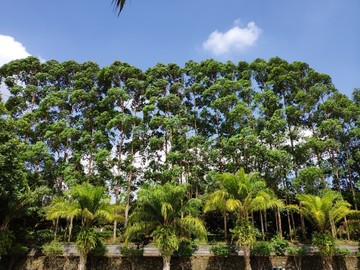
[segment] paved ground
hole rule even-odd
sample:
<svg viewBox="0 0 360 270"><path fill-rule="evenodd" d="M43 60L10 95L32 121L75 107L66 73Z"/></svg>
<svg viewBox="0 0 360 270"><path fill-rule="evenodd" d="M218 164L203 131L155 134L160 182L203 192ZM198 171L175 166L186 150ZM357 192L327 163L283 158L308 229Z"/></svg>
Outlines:
<svg viewBox="0 0 360 270"><path fill-rule="evenodd" d="M199 245L197 251L193 254L196 256L210 256L214 255L210 252L210 245ZM159 256L161 255L157 248L152 245L148 245L144 247L144 256ZM107 256L121 256L120 250L119 249L120 245L107 245ZM63 245L64 251L64 255L73 256L71 255L75 256L78 255L75 245ZM354 254L359 250L359 246L355 245L340 245L339 248L343 249L347 249L352 253L350 254ZM316 250L313 246L309 245L298 245L295 247L299 247L304 246L306 250L310 253L312 253ZM239 255L242 255L242 252L240 250Z"/></svg>

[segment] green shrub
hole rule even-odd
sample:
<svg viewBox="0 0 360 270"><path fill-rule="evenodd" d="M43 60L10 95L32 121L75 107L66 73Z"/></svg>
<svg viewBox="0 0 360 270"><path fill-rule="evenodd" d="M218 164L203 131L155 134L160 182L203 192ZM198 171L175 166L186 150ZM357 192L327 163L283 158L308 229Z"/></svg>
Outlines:
<svg viewBox="0 0 360 270"><path fill-rule="evenodd" d="M8 230L1 230L0 233L0 256L8 254L8 252L12 245L15 238L12 232Z"/></svg>
<svg viewBox="0 0 360 270"><path fill-rule="evenodd" d="M179 248L178 250L174 252L174 256L181 257L191 257L193 253L197 250L197 247L195 243L191 241L187 240L185 240L180 243Z"/></svg>
<svg viewBox="0 0 360 270"><path fill-rule="evenodd" d="M336 248L335 245L335 240L333 236L329 233L328 232L324 233L322 233L314 232L312 238L312 243L318 250L321 256L325 257L329 256L333 256L335 253Z"/></svg>
<svg viewBox="0 0 360 270"><path fill-rule="evenodd" d="M136 257L143 256L144 250L143 248L138 248L123 246L119 248L119 249L122 255L126 256L127 257Z"/></svg>
<svg viewBox="0 0 360 270"><path fill-rule="evenodd" d="M272 248L271 243L264 241L257 241L253 246L251 249L251 255L254 256L270 256L271 252L272 252Z"/></svg>
<svg viewBox="0 0 360 270"><path fill-rule="evenodd" d="M287 250L288 254L292 256L305 256L307 253L306 249L303 247L298 248L292 247L288 247Z"/></svg>
<svg viewBox="0 0 360 270"><path fill-rule="evenodd" d="M45 255L50 256L57 256L63 254L64 250L60 243L56 241L52 241L52 242L45 244L42 246L42 250Z"/></svg>
<svg viewBox="0 0 360 270"><path fill-rule="evenodd" d="M217 256L221 256L226 257L230 255L232 250L230 246L228 245L218 244L210 247L210 251L215 255Z"/></svg>
<svg viewBox="0 0 360 270"><path fill-rule="evenodd" d="M89 253L90 255L98 257L104 256L108 250L107 249L103 242L102 242L100 238L97 238L96 245Z"/></svg>
<svg viewBox="0 0 360 270"><path fill-rule="evenodd" d="M285 255L287 248L288 250L289 245L288 241L284 240L285 239L280 239L279 235L275 235L271 240L271 244L274 251L277 256L281 256Z"/></svg>
<svg viewBox="0 0 360 270"><path fill-rule="evenodd" d="M340 249L342 248L335 248L334 255L339 256L347 256L351 254L351 253L348 249L344 248Z"/></svg>

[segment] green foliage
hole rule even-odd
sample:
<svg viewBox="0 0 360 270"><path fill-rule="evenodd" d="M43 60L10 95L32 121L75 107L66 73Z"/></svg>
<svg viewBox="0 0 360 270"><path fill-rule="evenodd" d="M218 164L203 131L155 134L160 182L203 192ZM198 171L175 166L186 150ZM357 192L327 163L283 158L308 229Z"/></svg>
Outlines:
<svg viewBox="0 0 360 270"><path fill-rule="evenodd" d="M186 185L176 185L168 183L163 185L156 185L152 187L145 188L141 188L138 194L138 201L137 205L129 219L129 225L126 232L127 241L137 238L143 233L150 235L157 246L164 256L171 256L179 247L182 240L194 237L206 238L206 230L203 223L199 218L195 216L198 212L195 208L197 208L197 203L193 204L194 200L187 200Z"/></svg>
<svg viewBox="0 0 360 270"><path fill-rule="evenodd" d="M319 232L324 232L330 228L332 223L334 224L338 222L346 216L357 211L351 210L349 203L343 199L340 193L329 189L325 189L322 196L316 196L308 194L298 194L297 197L300 202L300 208L295 208L301 213L315 226L316 226Z"/></svg>
<svg viewBox="0 0 360 270"><path fill-rule="evenodd" d="M11 248L10 247L9 254L16 255L22 255L26 254L29 250L29 248L28 247L18 243L14 244Z"/></svg>
<svg viewBox="0 0 360 270"><path fill-rule="evenodd" d="M250 250L252 256L270 256L271 253L273 249L272 244L266 241L256 241L254 245L252 246L251 251Z"/></svg>
<svg viewBox="0 0 360 270"><path fill-rule="evenodd" d="M98 242L98 240L97 233L92 229L83 229L77 234L76 241L76 246L80 252L85 253L83 254L88 254L91 250L95 248Z"/></svg>
<svg viewBox="0 0 360 270"><path fill-rule="evenodd" d="M144 250L143 248L137 248L126 246L123 246L119 247L121 254L127 257L139 257L143 256Z"/></svg>
<svg viewBox="0 0 360 270"><path fill-rule="evenodd" d="M42 248L43 253L47 256L53 257L54 256L62 255L64 251L64 250L60 243L56 241L53 241L49 243L43 245Z"/></svg>
<svg viewBox="0 0 360 270"><path fill-rule="evenodd" d="M289 245L288 241L284 239L280 239L279 235L275 235L271 240L271 245L276 255L281 256L285 255L287 248L288 250Z"/></svg>
<svg viewBox="0 0 360 270"><path fill-rule="evenodd" d="M345 248L335 248L335 250L334 255L339 256L347 256L351 254L350 250L349 250Z"/></svg>
<svg viewBox="0 0 360 270"><path fill-rule="evenodd" d="M334 87L329 76L316 72L308 64L300 62L289 63L277 57L268 60L257 59L251 63L223 63L210 59L199 62L189 61L183 69L175 64L159 64L144 71L119 61L101 69L95 62L78 63L74 61L58 62L53 60L43 63L33 57L10 62L0 67L0 81L4 82L10 93L6 103L0 101L0 228L14 232L16 240L0 236L1 253L9 249L9 242L26 241L26 245L41 245L50 239L49 229L53 220L59 220L56 232L70 240L73 226L75 233L116 221L127 225L126 240L142 244L158 240L164 244L163 248L181 249L183 239L206 238L206 232L201 217L202 210L208 211L219 210L221 215L210 229L221 232L220 217L233 233L233 239L237 246L245 247L247 256L257 234L245 224L253 213L255 224L259 227L259 210L264 240L267 225L274 224L275 218L286 219L287 211L272 216L267 209L281 208L284 201L293 203L295 195L300 204L289 208L295 209L305 217L312 226L307 228L310 235L314 227L319 232L331 231L334 237L348 232L353 240L359 237L359 218L351 216L338 230L337 225L359 205L359 176L360 168L359 89L355 90L353 100L338 92ZM125 211L110 206L108 194L116 191L118 198L123 198ZM293 235L295 228L283 227L282 235ZM329 184L342 193L322 189ZM21 228L17 224L24 224L33 229ZM205 198L204 209L199 198ZM299 216L295 215L289 219L299 220ZM133 166L140 162L148 166Z"/></svg>
<svg viewBox="0 0 360 270"><path fill-rule="evenodd" d="M303 247L298 248L294 247L288 247L287 250L288 254L292 256L305 256L307 253L306 249Z"/></svg>
<svg viewBox="0 0 360 270"><path fill-rule="evenodd" d="M6 255L10 249L12 245L15 238L12 232L8 230L0 230L0 256L2 255Z"/></svg>
<svg viewBox="0 0 360 270"><path fill-rule="evenodd" d="M172 255L174 251L178 250L180 242L181 241L172 228L161 227L159 226L152 232L151 236L154 238L156 246L162 251L163 256L170 256Z"/></svg>
<svg viewBox="0 0 360 270"><path fill-rule="evenodd" d="M97 256L97 257L104 256L108 250L107 251L107 247L104 244L100 239L98 236L97 241L97 242L95 246L89 253L90 255Z"/></svg>
<svg viewBox="0 0 360 270"><path fill-rule="evenodd" d="M42 245L49 242L53 239L53 232L49 229L38 230L34 230L34 228L27 228L25 232L25 238L27 242L37 245Z"/></svg>
<svg viewBox="0 0 360 270"><path fill-rule="evenodd" d="M335 240L333 236L330 233L326 232L324 233L314 232L312 238L312 243L318 250L319 254L323 257L329 257L334 255L336 251Z"/></svg>
<svg viewBox="0 0 360 270"><path fill-rule="evenodd" d="M210 247L210 251L216 256L219 256L226 257L230 256L232 250L230 246L228 245L220 244L216 244L218 245L213 245Z"/></svg>
<svg viewBox="0 0 360 270"><path fill-rule="evenodd" d="M181 257L191 257L193 253L197 250L197 246L193 241L187 240L182 240L179 245L178 250L176 250L173 254L174 256Z"/></svg>
<svg viewBox="0 0 360 270"><path fill-rule="evenodd" d="M251 247L255 244L256 240L256 237L259 233L257 229L253 227L251 223L247 221L246 222L238 223L234 229L230 230L233 234L233 241L234 239L236 244L239 248L246 247Z"/></svg>

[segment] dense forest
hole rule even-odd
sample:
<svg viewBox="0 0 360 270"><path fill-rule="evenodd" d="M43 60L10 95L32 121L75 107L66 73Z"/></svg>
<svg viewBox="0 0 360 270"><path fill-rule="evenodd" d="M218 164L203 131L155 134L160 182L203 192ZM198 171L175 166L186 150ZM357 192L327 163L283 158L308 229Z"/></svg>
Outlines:
<svg viewBox="0 0 360 270"><path fill-rule="evenodd" d="M74 61L60 62L53 60L42 63L36 58L30 57L3 65L0 69L0 80L11 94L3 96L0 106L0 255L8 254L25 247L39 247L54 239L65 242L77 241L85 257L99 239L89 232L108 232L107 237L101 237L107 243L153 241L158 244L164 256L164 264L179 247L181 239L199 237L208 241L222 241L232 243L243 249L245 255L257 240L269 240L274 236L291 241L307 241L315 231L334 238L359 241L360 218L357 211L360 201L360 89L354 89L352 99L337 90L328 75L319 73L303 62L289 63L279 58L257 59L253 62L223 63L211 59L200 62L189 61L182 67L175 64L158 64L144 71L138 68L119 61L102 68L95 62L78 63ZM80 245L82 239L91 239L90 245Z"/></svg>

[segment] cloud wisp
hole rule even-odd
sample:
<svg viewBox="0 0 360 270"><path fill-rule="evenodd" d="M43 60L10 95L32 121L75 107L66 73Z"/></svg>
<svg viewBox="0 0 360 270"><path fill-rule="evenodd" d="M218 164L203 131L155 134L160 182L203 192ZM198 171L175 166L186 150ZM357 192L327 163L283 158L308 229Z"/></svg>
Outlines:
<svg viewBox="0 0 360 270"><path fill-rule="evenodd" d="M254 22L249 22L246 27L241 27L237 19L234 27L225 32L220 32L217 30L211 33L206 41L202 44L202 48L206 51L216 56L224 55L235 52L240 53L246 49L256 44L262 31Z"/></svg>

